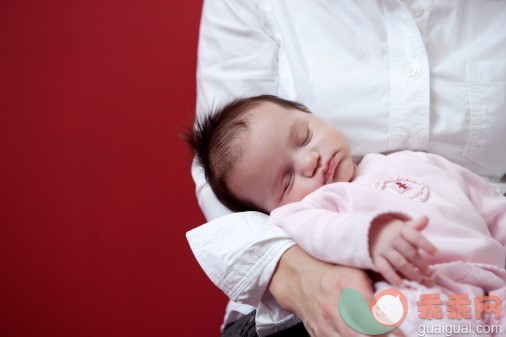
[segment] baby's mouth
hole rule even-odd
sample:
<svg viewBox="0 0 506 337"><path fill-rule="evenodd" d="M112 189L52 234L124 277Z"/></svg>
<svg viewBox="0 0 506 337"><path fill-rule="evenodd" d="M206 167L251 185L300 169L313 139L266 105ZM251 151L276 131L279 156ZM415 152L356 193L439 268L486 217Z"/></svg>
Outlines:
<svg viewBox="0 0 506 337"><path fill-rule="evenodd" d="M326 169L324 172L324 184L328 184L332 182L335 170L338 164L336 157L336 154L334 154L327 163L326 168Z"/></svg>

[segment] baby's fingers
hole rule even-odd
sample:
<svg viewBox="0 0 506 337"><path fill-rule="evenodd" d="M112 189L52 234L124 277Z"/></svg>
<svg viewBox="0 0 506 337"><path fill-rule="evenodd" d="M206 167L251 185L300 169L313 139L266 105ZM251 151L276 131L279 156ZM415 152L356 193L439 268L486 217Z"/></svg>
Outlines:
<svg viewBox="0 0 506 337"><path fill-rule="evenodd" d="M420 231L426 227L427 227L429 221L427 216L422 216L422 217L412 220L408 221L408 223L411 227L416 229L419 231Z"/></svg>
<svg viewBox="0 0 506 337"><path fill-rule="evenodd" d="M382 256L381 256L377 258L375 263L378 270L383 276L387 282L397 287L401 287L405 284L404 283L402 279L396 272L392 267L390 263Z"/></svg>
<svg viewBox="0 0 506 337"><path fill-rule="evenodd" d="M417 229L409 227L405 227L401 233L402 237L415 247L416 247L425 251L431 255L437 254L437 248L420 233Z"/></svg>
<svg viewBox="0 0 506 337"><path fill-rule="evenodd" d="M422 274L420 270L416 269L411 260L402 255L401 253L395 250L389 250L385 255L386 260L388 261L393 268L404 275L406 279L414 281L421 283L423 279L424 275Z"/></svg>
<svg viewBox="0 0 506 337"><path fill-rule="evenodd" d="M428 264L420 255L416 246L414 246L409 242L401 238L401 239L395 241L394 246L397 251L411 264L415 267L419 269L423 274L428 274L430 270Z"/></svg>

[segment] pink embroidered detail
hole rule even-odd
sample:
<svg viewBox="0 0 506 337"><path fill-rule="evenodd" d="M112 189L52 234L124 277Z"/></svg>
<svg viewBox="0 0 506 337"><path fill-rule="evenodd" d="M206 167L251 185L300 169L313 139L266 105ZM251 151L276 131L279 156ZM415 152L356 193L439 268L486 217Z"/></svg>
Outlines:
<svg viewBox="0 0 506 337"><path fill-rule="evenodd" d="M404 195L410 199L422 201L423 202L427 200L429 193L428 187L423 183L417 181L413 179L406 177L395 177L381 178L377 180L375 184L375 188L383 190L386 188L393 190L402 195Z"/></svg>

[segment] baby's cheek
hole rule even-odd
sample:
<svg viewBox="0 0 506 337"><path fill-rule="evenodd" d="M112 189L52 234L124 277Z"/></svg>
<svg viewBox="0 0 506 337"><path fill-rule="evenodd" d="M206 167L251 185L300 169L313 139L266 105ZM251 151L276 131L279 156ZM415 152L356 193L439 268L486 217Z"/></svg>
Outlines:
<svg viewBox="0 0 506 337"><path fill-rule="evenodd" d="M311 193L315 191L320 187L322 187L320 185L312 182L307 182L307 183L294 190L294 201L299 201L301 200Z"/></svg>

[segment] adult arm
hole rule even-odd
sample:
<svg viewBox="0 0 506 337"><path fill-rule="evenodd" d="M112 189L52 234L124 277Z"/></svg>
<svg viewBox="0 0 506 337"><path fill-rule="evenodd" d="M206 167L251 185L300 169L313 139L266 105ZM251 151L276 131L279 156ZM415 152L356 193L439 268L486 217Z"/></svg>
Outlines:
<svg viewBox="0 0 506 337"><path fill-rule="evenodd" d="M277 61L278 45L267 22L264 5L264 1L206 0L203 8L199 38L197 77L197 117L209 113L216 107L233 98L263 93L277 94ZM202 169L194 161L192 168L192 175L196 184L198 202L206 218L210 222L188 233L187 237L197 259L208 275L231 299L256 306L259 302L280 256L288 247L294 244L285 232L270 225L267 215L249 212L233 214L218 201L205 179Z"/></svg>
<svg viewBox="0 0 506 337"><path fill-rule="evenodd" d="M284 231L270 223L270 219L261 213L247 212L245 213L234 213L214 220L187 233L188 240L198 261L211 280L233 300L258 307L271 293L280 306L299 317L313 336L361 336L352 330L341 320L337 305L340 292L344 288L353 288L361 292L368 298L372 298L371 282L364 272L360 270L326 263L313 258L293 243ZM275 332L267 327L263 327L265 332ZM221 238L227 238L226 248Z"/></svg>
<svg viewBox="0 0 506 337"><path fill-rule="evenodd" d="M271 285L293 282L292 278L301 280L298 284L303 285L310 280L315 284L324 277L337 283L344 274L342 267L321 263L301 251L295 255L283 253L294 244L285 231L272 225L268 216L258 213L249 212L232 214L218 202L205 180L201 169L194 162L192 172L196 184L199 204L209 222L189 232L187 236L195 256L212 281L233 300L257 306L261 302L272 276L277 276ZM197 107L198 115L208 112L214 107L234 97L265 93L278 95L278 63L279 43L272 32L268 18L270 14L265 1L206 0L203 9L199 45L197 76ZM311 312L303 308L319 308L321 304L317 298L326 298L323 291L319 296L303 296L304 288L293 286L285 288L283 292L275 291L272 295L282 306L299 314L302 319L314 323L317 327L333 332L336 337L338 327L332 326L328 327L329 323L318 316L318 310ZM371 290L364 273L355 270L355 275L364 275L355 284ZM337 304L324 310L331 313L326 319L338 316ZM306 269L289 268L302 265L313 266L311 274L306 274ZM291 301L288 308L287 298L300 299ZM283 263L278 264L281 255ZM318 293L317 289L310 292Z"/></svg>

